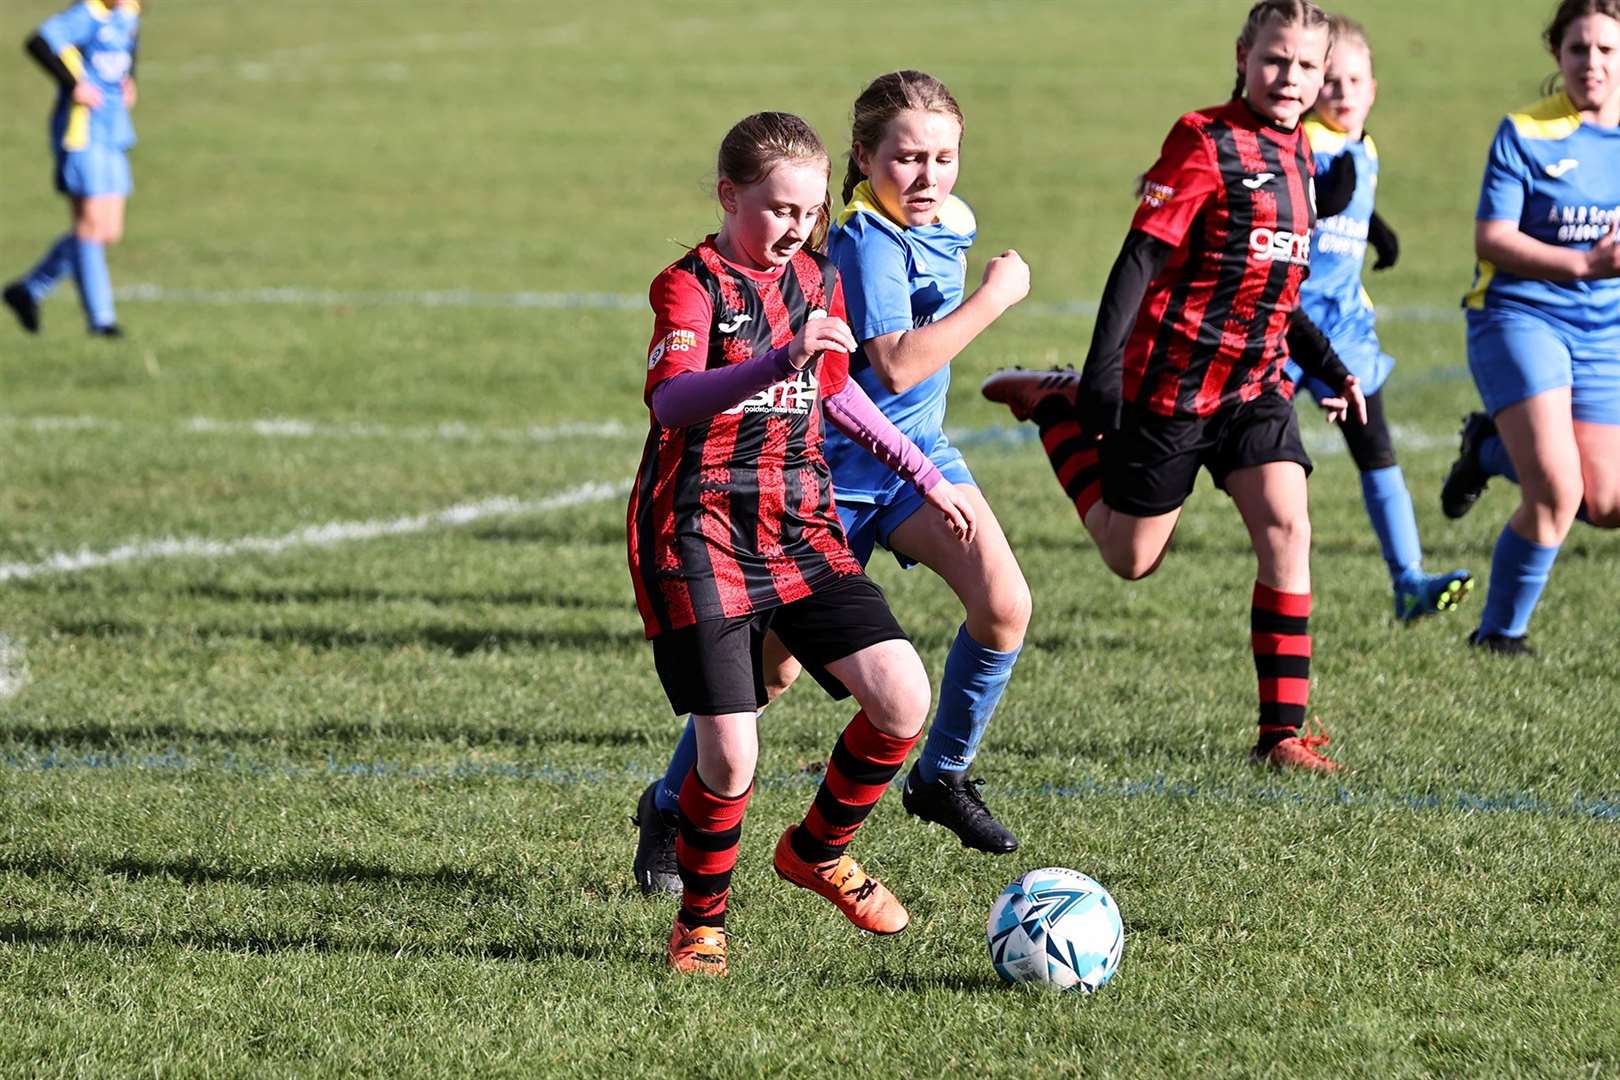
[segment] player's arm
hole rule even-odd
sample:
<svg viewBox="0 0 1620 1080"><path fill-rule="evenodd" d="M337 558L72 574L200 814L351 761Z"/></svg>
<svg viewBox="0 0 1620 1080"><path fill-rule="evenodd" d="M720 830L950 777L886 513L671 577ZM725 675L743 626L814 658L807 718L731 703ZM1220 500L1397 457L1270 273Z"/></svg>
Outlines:
<svg viewBox="0 0 1620 1080"><path fill-rule="evenodd" d="M1139 230L1131 229L1110 272L1104 291L1081 379L1079 402L1082 429L1098 436L1118 429L1123 397L1123 360L1126 344L1153 279L1162 271L1173 251L1173 245Z"/></svg>
<svg viewBox="0 0 1620 1080"><path fill-rule="evenodd" d="M927 326L890 332L862 341L866 358L882 385L892 393L902 393L926 380L947 365L1004 312L1025 297L1029 290L1029 268L1015 250L1007 250L988 262L980 286L952 312ZM909 317L909 294L905 309Z"/></svg>
<svg viewBox="0 0 1620 1080"><path fill-rule="evenodd" d="M27 39L24 46L26 52L58 85L64 93L72 94L79 80L75 72L71 69L63 55L58 53L46 40L42 34L37 32Z"/></svg>
<svg viewBox="0 0 1620 1080"><path fill-rule="evenodd" d="M133 109L137 103L136 74L139 46L139 37L138 32L131 41L130 54L130 65L122 86L125 109Z"/></svg>
<svg viewBox="0 0 1620 1080"><path fill-rule="evenodd" d="M1326 169L1316 175L1314 182L1317 215L1319 220L1337 216L1347 209L1354 196L1358 177L1353 155L1347 152L1339 154Z"/></svg>
<svg viewBox="0 0 1620 1080"><path fill-rule="evenodd" d="M1590 249L1577 249L1546 243L1521 231L1517 220L1480 220L1476 222L1475 249L1479 258L1520 277L1555 282L1563 282L1620 277L1620 235L1614 227Z"/></svg>
<svg viewBox="0 0 1620 1080"><path fill-rule="evenodd" d="M1291 316L1286 338L1290 357L1307 373L1338 392L1340 396L1322 399L1321 404L1332 420L1342 419L1349 408L1354 407L1361 423L1366 423L1365 401L1357 379L1342 362L1328 338L1302 310L1296 308Z"/></svg>
<svg viewBox="0 0 1620 1080"><path fill-rule="evenodd" d="M1375 210L1369 221L1369 240L1377 254L1373 269L1379 271L1393 267L1398 260L1400 249L1398 235Z"/></svg>

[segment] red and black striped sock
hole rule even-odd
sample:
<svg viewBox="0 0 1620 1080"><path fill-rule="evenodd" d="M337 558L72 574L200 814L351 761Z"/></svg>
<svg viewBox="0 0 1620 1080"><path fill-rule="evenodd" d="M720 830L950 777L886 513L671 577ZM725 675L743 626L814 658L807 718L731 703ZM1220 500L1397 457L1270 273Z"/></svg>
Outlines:
<svg viewBox="0 0 1620 1080"><path fill-rule="evenodd" d="M679 875L684 888L678 919L686 926L724 927L730 882L737 858L742 819L753 787L735 797L718 796L702 782L695 767L688 774L679 793L678 831L675 848Z"/></svg>
<svg viewBox="0 0 1620 1080"><path fill-rule="evenodd" d="M1059 482L1083 521L1087 512L1101 497L1101 470L1098 441L1085 437L1072 406L1058 395L1051 395L1034 409L1031 417L1037 425L1043 446Z"/></svg>
<svg viewBox="0 0 1620 1080"><path fill-rule="evenodd" d="M1251 639L1259 688L1259 739L1256 750L1265 754L1283 739L1296 735L1304 724L1309 695L1311 646L1309 627L1311 593L1284 593L1257 581L1254 589L1251 613Z"/></svg>
<svg viewBox="0 0 1620 1080"><path fill-rule="evenodd" d="M795 853L807 862L818 864L838 858L857 829L866 818L896 774L918 737L898 738L879 731L862 712L857 713L843 731L831 755L822 784L803 823L791 833L790 843Z"/></svg>

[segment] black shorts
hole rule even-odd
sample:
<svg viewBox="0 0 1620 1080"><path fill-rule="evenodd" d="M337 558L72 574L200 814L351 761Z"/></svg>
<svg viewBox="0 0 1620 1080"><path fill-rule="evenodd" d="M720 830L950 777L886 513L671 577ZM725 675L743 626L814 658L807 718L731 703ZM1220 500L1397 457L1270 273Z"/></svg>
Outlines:
<svg viewBox="0 0 1620 1080"><path fill-rule="evenodd" d="M1269 391L1249 401L1205 417L1166 417L1140 409L1128 409L1120 430L1109 435L1100 445L1103 501L1114 510L1140 517L1158 516L1178 509L1193 491L1199 467L1207 468L1217 487L1224 490L1227 477L1236 470L1276 462L1296 462L1309 473L1313 466L1304 448L1292 401Z"/></svg>
<svg viewBox="0 0 1620 1080"><path fill-rule="evenodd" d="M774 631L791 653L836 701L851 693L825 666L883 641L909 639L892 614L880 588L863 574L844 577L797 601L748 616L710 620L659 635L652 641L657 672L675 714L715 715L755 711L767 703L761 650L766 631Z"/></svg>

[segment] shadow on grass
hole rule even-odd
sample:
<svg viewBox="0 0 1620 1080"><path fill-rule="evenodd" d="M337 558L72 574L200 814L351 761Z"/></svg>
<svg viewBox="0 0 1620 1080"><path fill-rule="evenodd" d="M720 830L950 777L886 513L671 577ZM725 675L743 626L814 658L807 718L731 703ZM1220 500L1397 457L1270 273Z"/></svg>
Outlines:
<svg viewBox="0 0 1620 1080"><path fill-rule="evenodd" d="M537 722L532 728L513 725L493 725L449 720L441 723L410 722L385 724L327 722L296 729L240 730L197 727L165 722L151 723L133 722L125 727L97 722L57 725L0 723L0 747L37 750L149 750L154 743L166 747L264 748L273 743L293 750L306 743L360 744L381 740L447 744L471 748L504 747L526 749L573 745L608 749L662 747L669 743L669 731L636 729L580 730Z"/></svg>
<svg viewBox="0 0 1620 1080"><path fill-rule="evenodd" d="M298 645L321 651L364 649L396 649L418 647L447 651L459 657L478 653L549 649L579 651L639 647L644 639L640 629L612 630L603 629L525 630L438 626L383 630L315 625L291 626L243 626L203 625L171 627L101 620L95 621L60 621L51 628L63 636L99 639L126 638L148 639L165 630L205 640L244 639L275 645Z"/></svg>
<svg viewBox="0 0 1620 1080"><path fill-rule="evenodd" d="M179 590L180 595L229 602L268 605L316 605L326 603L424 603L438 607L489 605L574 610L596 610L622 612L626 606L618 599L607 600L580 595L533 591L475 593L471 592L434 592L353 587L299 588L235 588L217 584L206 583L188 585Z"/></svg>
<svg viewBox="0 0 1620 1080"><path fill-rule="evenodd" d="M365 954L388 958L439 957L522 962L573 959L651 967L657 960L634 935L618 935L599 941L566 939L475 940L453 943L342 935L318 931L178 928L152 931L99 926L74 927L33 925L20 920L0 920L0 943L11 945L81 945L126 950L148 950L168 947L245 954L273 954L291 952L327 954Z"/></svg>
<svg viewBox="0 0 1620 1080"><path fill-rule="evenodd" d="M258 866L222 864L193 857L154 859L120 856L100 859L81 856L63 857L44 852L0 858L0 874L17 874L31 878L66 877L82 884L93 876L118 877L128 880L162 879L189 884L234 883L257 886L296 883L327 884L384 884L396 887L445 889L508 897L522 891L521 882L512 877L465 867L446 866L418 869L399 868L380 863L343 859L313 859Z"/></svg>

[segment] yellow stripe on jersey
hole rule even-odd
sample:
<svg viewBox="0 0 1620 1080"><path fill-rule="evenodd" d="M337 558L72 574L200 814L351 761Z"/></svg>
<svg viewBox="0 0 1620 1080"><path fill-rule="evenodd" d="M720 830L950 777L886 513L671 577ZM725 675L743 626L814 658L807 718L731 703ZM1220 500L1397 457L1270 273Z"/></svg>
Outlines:
<svg viewBox="0 0 1620 1080"><path fill-rule="evenodd" d="M882 207L869 181L862 181L851 194L850 200L837 216L837 224L843 225L859 212L873 213L902 228L908 227L894 220ZM965 202L953 195L947 197L936 217L936 221L960 235L967 235L977 229L975 216Z"/></svg>
<svg viewBox="0 0 1620 1080"><path fill-rule="evenodd" d="M1370 160L1377 161L1379 157L1376 145L1372 137L1364 133L1362 141L1367 154Z"/></svg>
<svg viewBox="0 0 1620 1080"><path fill-rule="evenodd" d="M91 110L84 105L74 104L70 108L68 120L61 143L62 149L69 151L81 150L89 145ZM82 55L76 47L66 46L58 55L75 79L82 79L84 74L84 65Z"/></svg>
<svg viewBox="0 0 1620 1080"><path fill-rule="evenodd" d="M1485 297L1489 286L1496 273L1496 267L1490 262L1483 260L1477 260L1474 285L1464 297L1464 305L1473 310L1483 310L1485 305Z"/></svg>
<svg viewBox="0 0 1620 1080"><path fill-rule="evenodd" d="M1313 152L1318 153L1337 154L1343 150L1347 141L1347 135L1330 127L1324 122L1313 117L1305 122L1305 132Z"/></svg>
<svg viewBox="0 0 1620 1080"><path fill-rule="evenodd" d="M1543 141L1553 141L1567 138L1580 128L1581 117L1566 93L1560 92L1523 109L1507 114L1522 138Z"/></svg>
<svg viewBox="0 0 1620 1080"><path fill-rule="evenodd" d="M99 20L104 20L110 16L111 12L103 0L84 0L86 7L92 15Z"/></svg>

